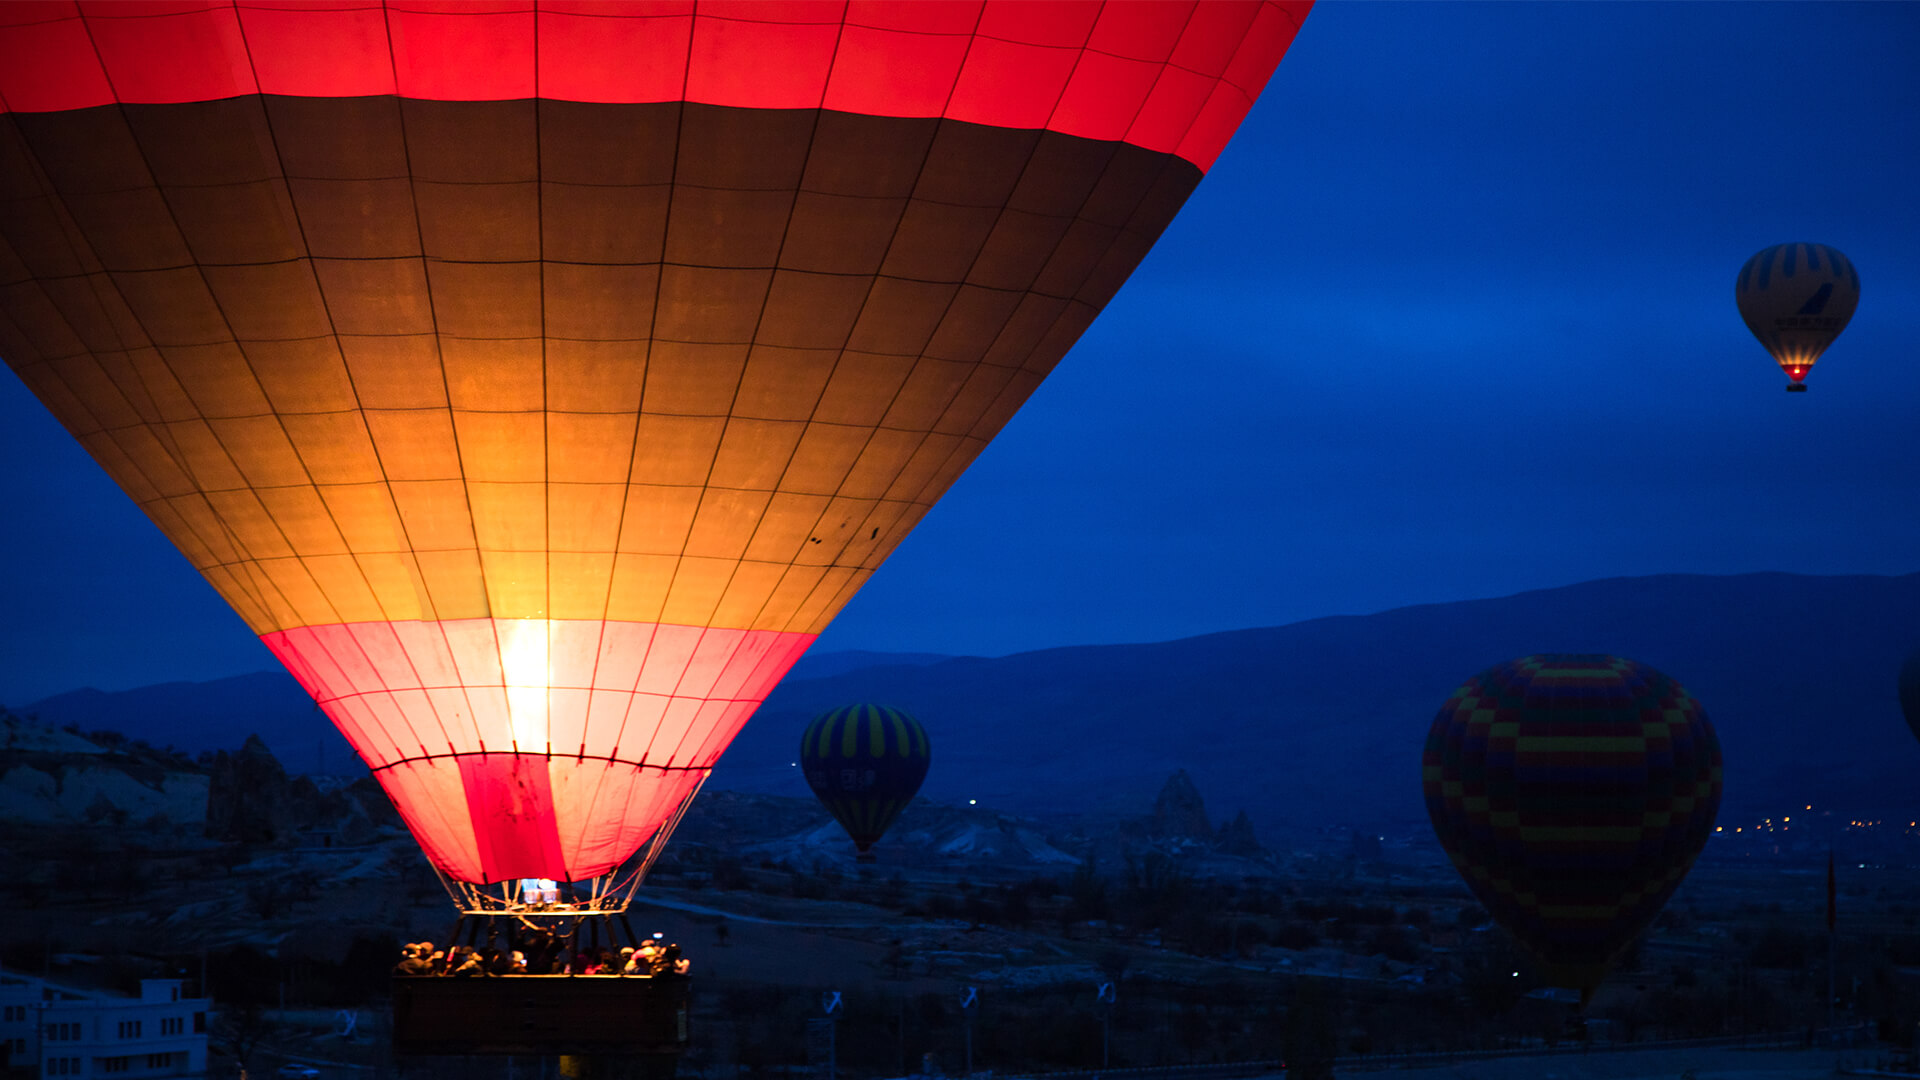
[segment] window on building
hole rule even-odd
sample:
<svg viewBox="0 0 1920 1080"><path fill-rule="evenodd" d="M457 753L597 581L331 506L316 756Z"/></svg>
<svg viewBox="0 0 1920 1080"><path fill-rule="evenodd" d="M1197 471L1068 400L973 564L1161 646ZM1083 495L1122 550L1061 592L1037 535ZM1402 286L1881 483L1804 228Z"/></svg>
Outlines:
<svg viewBox="0 0 1920 1080"><path fill-rule="evenodd" d="M174 1055L170 1053L147 1054L147 1067L155 1069L172 1067Z"/></svg>
<svg viewBox="0 0 1920 1080"><path fill-rule="evenodd" d="M24 1019L25 1007L21 1006L10 1005L5 1007L4 1018L7 1022L16 1022Z"/></svg>
<svg viewBox="0 0 1920 1080"><path fill-rule="evenodd" d="M206 1013L203 1011L193 1013L193 1018L194 1024L193 1029L195 1033L203 1033L207 1031L206 1022Z"/></svg>
<svg viewBox="0 0 1920 1080"><path fill-rule="evenodd" d="M124 1056L101 1059L102 1071L109 1073L126 1072L130 1066L130 1058Z"/></svg>

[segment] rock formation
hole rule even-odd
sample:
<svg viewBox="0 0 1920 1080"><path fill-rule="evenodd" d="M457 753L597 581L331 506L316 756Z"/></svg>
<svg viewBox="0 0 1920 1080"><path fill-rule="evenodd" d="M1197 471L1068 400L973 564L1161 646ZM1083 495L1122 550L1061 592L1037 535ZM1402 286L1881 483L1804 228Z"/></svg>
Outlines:
<svg viewBox="0 0 1920 1080"><path fill-rule="evenodd" d="M1205 811L1204 802L1195 784L1184 770L1178 770L1169 779L1157 798L1149 826L1150 836L1163 839L1186 839L1212 843L1215 834Z"/></svg>
<svg viewBox="0 0 1920 1080"><path fill-rule="evenodd" d="M1216 849L1225 854L1243 857L1258 857L1267 854L1266 849L1257 841L1251 821L1243 808L1232 820L1222 825L1215 841Z"/></svg>
<svg viewBox="0 0 1920 1080"><path fill-rule="evenodd" d="M322 833L319 842L353 844L371 841L380 826L399 826L398 816L376 783L367 776L340 790L322 791L308 775L290 776L259 737L254 734L236 753L219 752L214 755L206 811L206 835L213 839L251 843L297 842L303 831Z"/></svg>

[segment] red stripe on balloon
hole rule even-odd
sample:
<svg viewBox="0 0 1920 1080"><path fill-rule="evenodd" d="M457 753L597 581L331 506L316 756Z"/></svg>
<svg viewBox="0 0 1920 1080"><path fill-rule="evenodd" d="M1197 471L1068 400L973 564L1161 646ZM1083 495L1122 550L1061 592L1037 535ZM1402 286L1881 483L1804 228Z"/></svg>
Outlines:
<svg viewBox="0 0 1920 1080"><path fill-rule="evenodd" d="M490 880L549 877L552 868L566 867L546 755L514 754L465 755L457 759L467 806L476 826L478 854L483 876Z"/></svg>
<svg viewBox="0 0 1920 1080"><path fill-rule="evenodd" d="M1311 0L1143 0L1121 3L823 4L794 0L749 4L450 4L414 0L395 8L359 0L148 3L48 1L0 4L0 112L64 111L114 103L186 103L259 93L303 97L398 96L421 99L475 101L534 98L599 103L693 102L743 108L826 109L876 116L933 117L1127 142L1209 167L1264 87L1311 6Z"/></svg>

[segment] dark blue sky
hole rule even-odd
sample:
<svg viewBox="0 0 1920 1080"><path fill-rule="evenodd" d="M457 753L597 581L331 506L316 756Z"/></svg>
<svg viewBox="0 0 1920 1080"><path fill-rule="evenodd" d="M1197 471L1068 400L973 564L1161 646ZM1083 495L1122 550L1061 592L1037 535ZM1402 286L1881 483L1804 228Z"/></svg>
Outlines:
<svg viewBox="0 0 1920 1080"><path fill-rule="evenodd" d="M1031 402L820 641L819 647L997 654L1058 644L1146 640L1655 572L1905 573L1920 569L1920 34L1920 4L1448 4L1322 3L1234 142L1147 262ZM252 635L9 373L0 380L0 702L20 704L66 689L209 678L274 666ZM1863 275L1859 314L1797 396L1746 330L1732 305L1734 273L1753 251L1787 239L1826 242L1848 253Z"/></svg>

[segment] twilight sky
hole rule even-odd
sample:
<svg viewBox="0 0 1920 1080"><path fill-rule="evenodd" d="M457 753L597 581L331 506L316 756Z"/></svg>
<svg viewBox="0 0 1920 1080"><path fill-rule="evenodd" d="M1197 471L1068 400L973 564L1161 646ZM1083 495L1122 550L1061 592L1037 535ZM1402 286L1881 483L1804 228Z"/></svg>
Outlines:
<svg viewBox="0 0 1920 1080"><path fill-rule="evenodd" d="M1053 645L1148 640L1654 572L1906 573L1920 568L1920 8L1920 4L1365 4L1321 2L1236 139L1146 262L1064 363L815 647L997 654ZM19 705L62 690L220 677L275 666L244 625L8 372L0 380L0 702ZM1831 243L1860 268L1863 299L1850 327L1794 396L1733 307L1734 274L1753 251L1789 239Z"/></svg>

